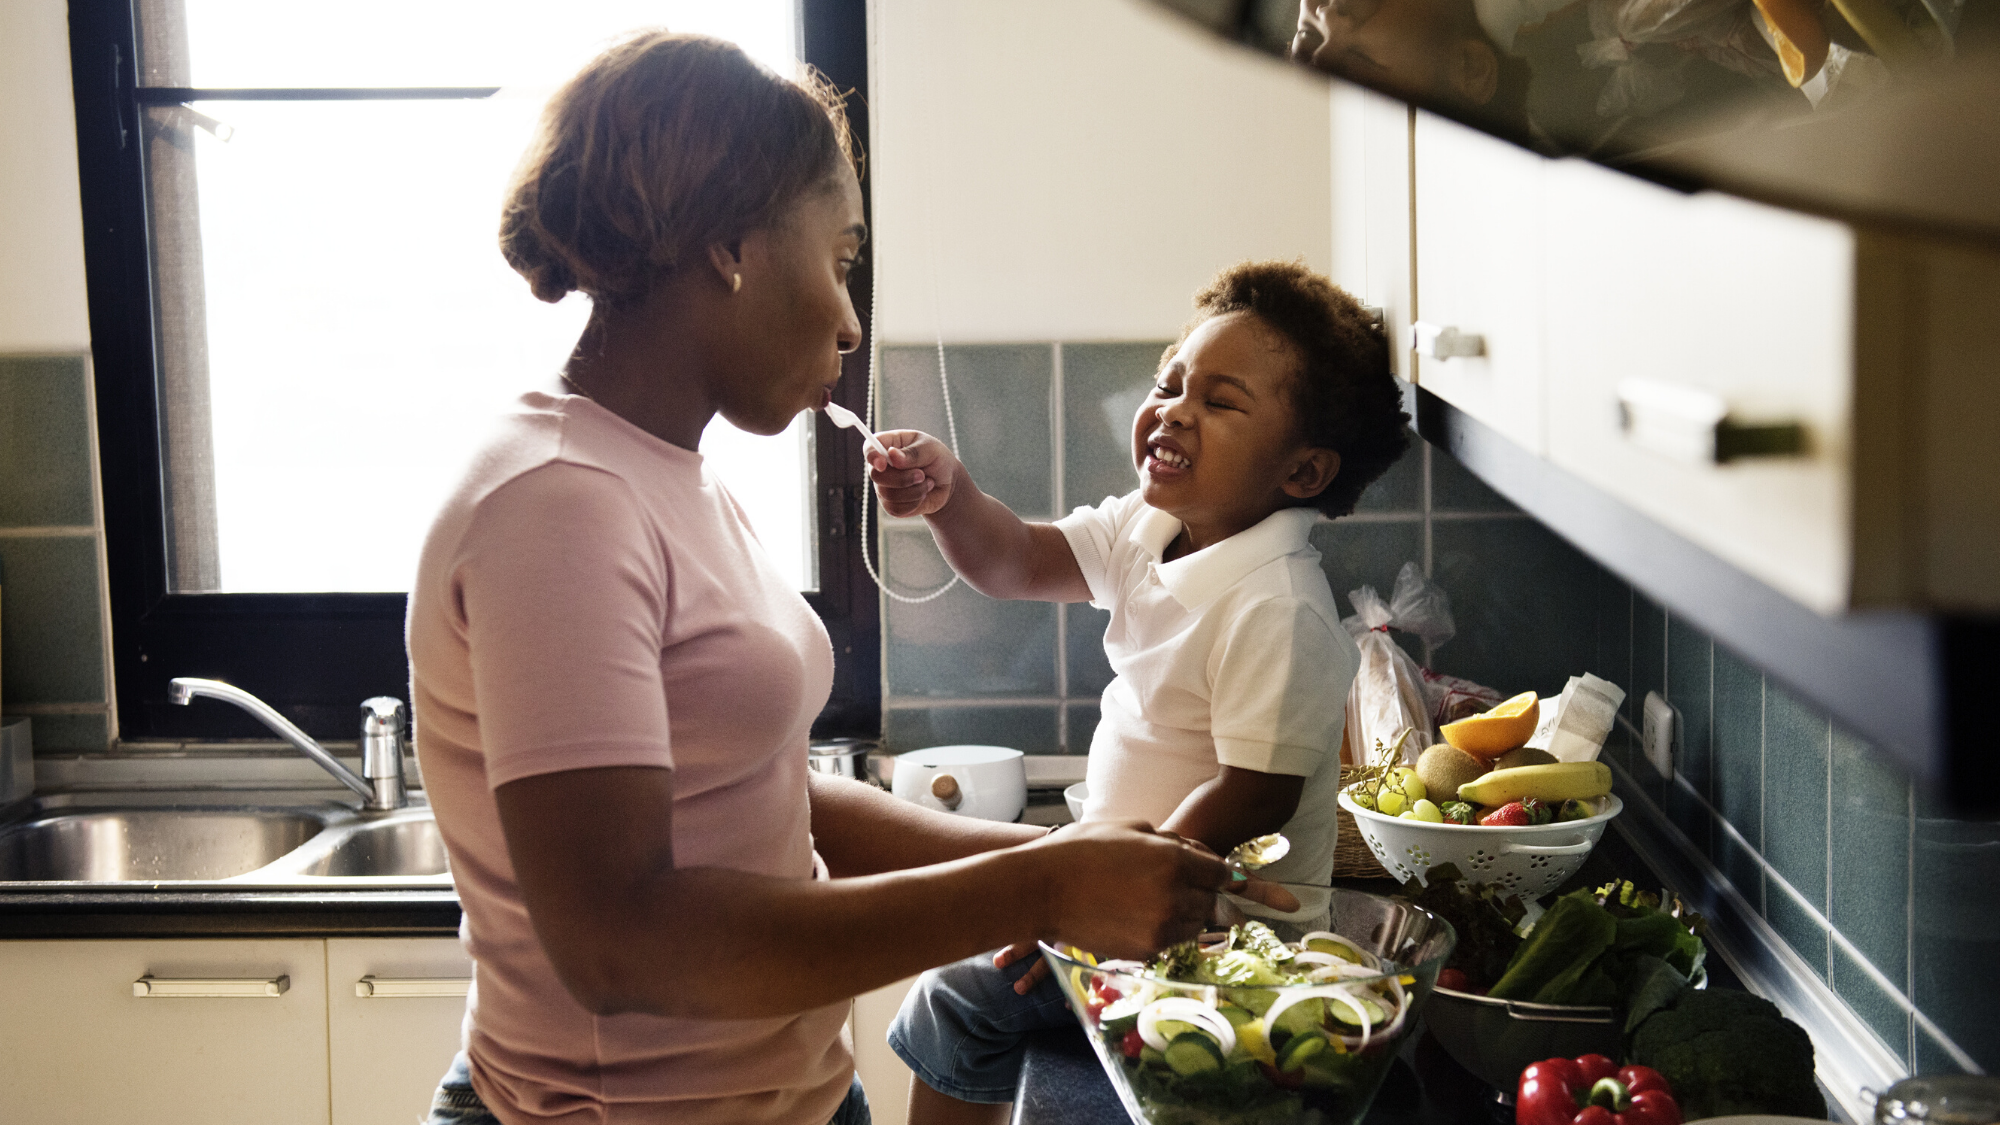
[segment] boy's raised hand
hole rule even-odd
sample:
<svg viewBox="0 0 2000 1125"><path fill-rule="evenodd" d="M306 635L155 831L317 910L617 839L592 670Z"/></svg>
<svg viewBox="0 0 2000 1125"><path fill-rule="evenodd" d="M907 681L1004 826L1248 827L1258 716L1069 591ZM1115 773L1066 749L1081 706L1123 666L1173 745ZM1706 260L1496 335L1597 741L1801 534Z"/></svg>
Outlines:
<svg viewBox="0 0 2000 1125"><path fill-rule="evenodd" d="M864 454L870 467L870 476L885 512L895 517L926 516L940 511L950 500L959 465L957 459L943 443L921 431L897 430L879 433L875 436L889 451L887 458L871 449Z"/></svg>

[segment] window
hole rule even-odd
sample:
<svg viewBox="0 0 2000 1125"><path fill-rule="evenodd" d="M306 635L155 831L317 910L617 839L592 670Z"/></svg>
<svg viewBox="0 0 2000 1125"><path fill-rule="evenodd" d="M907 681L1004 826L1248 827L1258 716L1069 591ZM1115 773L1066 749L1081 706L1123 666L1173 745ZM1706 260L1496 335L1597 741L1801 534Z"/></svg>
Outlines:
<svg viewBox="0 0 2000 1125"><path fill-rule="evenodd" d="M175 675L217 676L256 691L320 737L353 738L357 703L368 694L404 695L403 594L431 514L490 419L521 391L551 384L589 309L581 296L551 307L534 301L500 258L495 240L500 193L547 95L614 35L654 23L726 36L783 73L801 53L845 88L866 88L862 3L845 0L595 0L562 5L462 0L365 0L330 8L239 0L78 0L70 9L104 472L119 724L126 741L260 735L220 709L167 706L164 682ZM877 726L875 599L853 555L859 466L817 458L809 416L775 439L741 434L719 420L704 437L704 451L747 504L763 541L827 621L842 667L824 733L867 733ZM859 356L841 395L865 393ZM865 138L865 111L851 98L857 134Z"/></svg>

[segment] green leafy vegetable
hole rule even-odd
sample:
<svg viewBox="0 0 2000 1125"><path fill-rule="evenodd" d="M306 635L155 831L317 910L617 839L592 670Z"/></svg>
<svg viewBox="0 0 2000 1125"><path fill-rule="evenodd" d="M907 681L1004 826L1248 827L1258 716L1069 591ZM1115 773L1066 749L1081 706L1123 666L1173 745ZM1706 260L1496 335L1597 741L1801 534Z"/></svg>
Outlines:
<svg viewBox="0 0 2000 1125"><path fill-rule="evenodd" d="M1496 980L1502 975L1522 940L1514 931L1526 910L1517 896L1503 896L1492 886L1468 884L1454 864L1446 863L1430 868L1422 888L1410 894L1412 884L1405 884L1404 893L1412 902L1451 923L1459 938L1446 967L1458 969L1479 985Z"/></svg>
<svg viewBox="0 0 2000 1125"><path fill-rule="evenodd" d="M1551 993L1547 986L1560 980L1569 992L1585 991L1580 986L1584 974L1613 943L1617 934L1617 923L1586 891L1579 891L1560 897L1535 925L1527 940L1519 947L1505 972L1488 992L1493 998L1531 1000L1542 1003L1604 1003L1608 1001L1568 999L1563 992Z"/></svg>

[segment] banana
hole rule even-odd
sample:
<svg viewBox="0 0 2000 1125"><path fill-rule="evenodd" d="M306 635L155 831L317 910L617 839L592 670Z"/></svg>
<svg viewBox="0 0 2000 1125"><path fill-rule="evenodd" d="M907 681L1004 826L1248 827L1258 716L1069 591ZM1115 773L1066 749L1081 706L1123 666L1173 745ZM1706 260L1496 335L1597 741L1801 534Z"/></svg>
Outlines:
<svg viewBox="0 0 2000 1125"><path fill-rule="evenodd" d="M1611 791L1612 775L1605 763L1592 761L1577 763L1560 762L1493 770L1459 787L1459 799L1487 806L1497 806L1512 801L1536 798L1549 802L1598 797Z"/></svg>

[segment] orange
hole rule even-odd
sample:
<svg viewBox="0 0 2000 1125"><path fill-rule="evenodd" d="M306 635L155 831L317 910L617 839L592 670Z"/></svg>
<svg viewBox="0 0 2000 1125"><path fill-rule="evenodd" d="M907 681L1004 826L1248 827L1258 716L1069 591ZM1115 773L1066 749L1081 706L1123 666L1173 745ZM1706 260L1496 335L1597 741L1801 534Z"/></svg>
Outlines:
<svg viewBox="0 0 2000 1125"><path fill-rule="evenodd" d="M1798 87L1818 73L1829 55L1829 38L1816 4L1808 0L1752 0L1773 37L1775 50L1786 78L1792 86Z"/></svg>
<svg viewBox="0 0 2000 1125"><path fill-rule="evenodd" d="M1507 700L1487 712L1445 725L1439 732L1448 744L1469 754L1485 759L1490 759L1523 745L1534 733L1539 723L1539 697L1530 690Z"/></svg>

